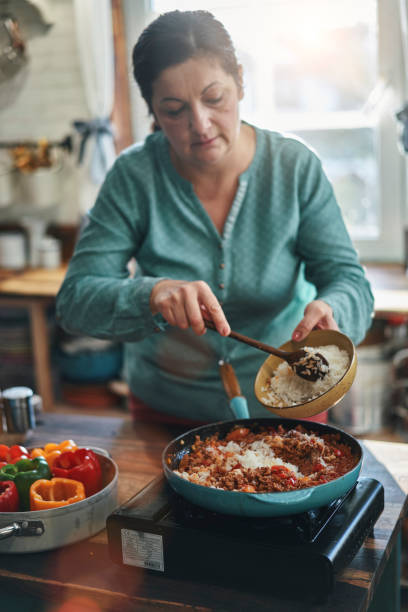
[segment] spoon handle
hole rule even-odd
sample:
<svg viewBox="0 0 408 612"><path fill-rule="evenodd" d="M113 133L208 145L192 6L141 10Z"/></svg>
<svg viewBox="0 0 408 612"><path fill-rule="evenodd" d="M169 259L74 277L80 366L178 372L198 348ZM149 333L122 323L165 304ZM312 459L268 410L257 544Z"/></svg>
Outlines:
<svg viewBox="0 0 408 612"><path fill-rule="evenodd" d="M231 331L228 337L230 337L258 349L268 353L279 357L283 359L287 359L288 353L279 349L273 347L269 345L253 339L237 332ZM213 322L208 320L204 320L206 327L215 331L217 330Z"/></svg>
<svg viewBox="0 0 408 612"><path fill-rule="evenodd" d="M242 396L242 394L240 386L232 365L229 363L223 362L219 362L219 370L223 384L225 390L227 395L230 400L238 396Z"/></svg>

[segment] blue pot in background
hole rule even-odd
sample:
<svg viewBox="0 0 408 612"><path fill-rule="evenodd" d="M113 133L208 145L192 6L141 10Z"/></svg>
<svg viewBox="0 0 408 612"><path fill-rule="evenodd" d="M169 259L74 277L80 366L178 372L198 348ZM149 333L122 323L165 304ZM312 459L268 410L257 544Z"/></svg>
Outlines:
<svg viewBox="0 0 408 612"><path fill-rule="evenodd" d="M56 349L55 356L55 361L61 376L65 380L76 382L99 382L108 381L120 377L123 361L123 349L122 345L115 345L110 348L102 351L82 351L71 354L66 353L59 348Z"/></svg>

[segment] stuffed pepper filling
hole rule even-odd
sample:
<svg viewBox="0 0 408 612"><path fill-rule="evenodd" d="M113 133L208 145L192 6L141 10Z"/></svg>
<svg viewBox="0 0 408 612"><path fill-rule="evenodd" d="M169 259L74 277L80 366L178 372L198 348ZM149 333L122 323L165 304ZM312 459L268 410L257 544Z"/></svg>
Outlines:
<svg viewBox="0 0 408 612"><path fill-rule="evenodd" d="M175 473L185 479L200 485L232 491L253 492L283 492L311 487L329 482L347 473L357 465L359 459L348 445L342 443L340 434L335 433L325 434L305 430L301 425L291 429L279 425L275 427L269 426L256 433L244 427L232 429L223 440L216 435L202 439L197 435L190 452L183 456Z"/></svg>

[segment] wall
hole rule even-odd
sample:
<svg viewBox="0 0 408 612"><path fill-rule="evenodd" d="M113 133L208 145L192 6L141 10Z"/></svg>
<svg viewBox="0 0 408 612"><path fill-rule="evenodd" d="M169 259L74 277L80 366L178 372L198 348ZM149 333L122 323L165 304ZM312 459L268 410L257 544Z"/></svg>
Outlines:
<svg viewBox="0 0 408 612"><path fill-rule="evenodd" d="M0 141L25 139L36 140L42 138L59 141L72 131L72 120L77 119L87 119L89 115L82 86L80 68L76 44L74 13L72 0L35 0L32 2L42 10L45 21L54 24L47 34L29 39L27 46L30 58L28 74L22 89L13 103L5 108L0 108ZM50 219L64 224L74 222L79 218L78 197L78 173L75 156L71 155L64 158L64 177L59 205L46 213ZM23 213L18 205L0 209L0 222L18 217Z"/></svg>
<svg viewBox="0 0 408 612"><path fill-rule="evenodd" d="M133 78L132 71L132 50L142 31L152 19L153 15L150 11L150 4L149 0L122 0L125 27L129 78L129 90L132 116L133 136L135 142L141 141L150 133L152 120L148 113L147 105L141 96L139 89Z"/></svg>

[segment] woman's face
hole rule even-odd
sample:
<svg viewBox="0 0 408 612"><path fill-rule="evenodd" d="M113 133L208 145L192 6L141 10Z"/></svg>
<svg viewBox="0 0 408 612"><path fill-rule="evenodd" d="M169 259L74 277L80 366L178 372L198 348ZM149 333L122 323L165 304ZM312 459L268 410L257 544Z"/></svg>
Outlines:
<svg viewBox="0 0 408 612"><path fill-rule="evenodd" d="M240 127L239 108L239 101L242 97L242 90L231 75L225 72L217 60L209 57L198 57L168 68L161 72L153 84L152 106L156 120L168 139L173 153L179 162L195 167L214 166L224 161L237 142Z"/></svg>

